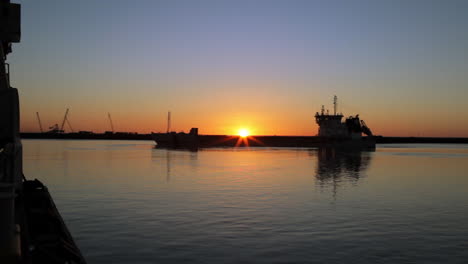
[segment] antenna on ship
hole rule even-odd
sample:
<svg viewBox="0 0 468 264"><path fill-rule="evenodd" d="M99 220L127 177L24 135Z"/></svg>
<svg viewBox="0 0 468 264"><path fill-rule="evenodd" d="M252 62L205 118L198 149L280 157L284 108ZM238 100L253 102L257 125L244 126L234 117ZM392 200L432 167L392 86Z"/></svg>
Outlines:
<svg viewBox="0 0 468 264"><path fill-rule="evenodd" d="M43 130L41 120L38 112L36 112L36 115L38 120L39 126L41 133L43 133Z"/></svg>
<svg viewBox="0 0 468 264"><path fill-rule="evenodd" d="M325 109L324 110L324 105L322 105L321 110L321 115L324 115Z"/></svg>
<svg viewBox="0 0 468 264"><path fill-rule="evenodd" d="M169 133L171 128L171 113L169 110L168 114L167 127L167 133Z"/></svg>
<svg viewBox="0 0 468 264"><path fill-rule="evenodd" d="M337 97L338 96L334 95L334 101L333 99L334 109L334 115L336 115L337 109Z"/></svg>

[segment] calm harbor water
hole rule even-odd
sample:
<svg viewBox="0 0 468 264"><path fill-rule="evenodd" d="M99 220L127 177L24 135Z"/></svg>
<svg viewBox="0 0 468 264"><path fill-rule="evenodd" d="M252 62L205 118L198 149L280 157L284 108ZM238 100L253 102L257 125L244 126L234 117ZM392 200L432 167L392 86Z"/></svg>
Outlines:
<svg viewBox="0 0 468 264"><path fill-rule="evenodd" d="M240 149L211 149L194 152L155 149L152 141L90 141L24 140L24 169L27 179L38 178L48 186L57 206L75 239L89 263L468 263L468 145L379 145L375 152L359 152L343 153L313 149L278 149L262 148Z"/></svg>

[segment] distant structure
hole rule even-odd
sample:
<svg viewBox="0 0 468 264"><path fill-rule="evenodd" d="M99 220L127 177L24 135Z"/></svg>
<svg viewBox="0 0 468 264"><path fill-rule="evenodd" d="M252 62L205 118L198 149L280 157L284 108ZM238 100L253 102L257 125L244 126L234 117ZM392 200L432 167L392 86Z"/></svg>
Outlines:
<svg viewBox="0 0 468 264"><path fill-rule="evenodd" d="M38 112L36 112L36 114L38 121L41 134L42 132L43 134L43 130L41 120Z"/></svg>
<svg viewBox="0 0 468 264"><path fill-rule="evenodd" d="M168 114L167 123L167 133L170 133L171 127L171 113L169 110Z"/></svg>
<svg viewBox="0 0 468 264"><path fill-rule="evenodd" d="M343 114L337 112L338 100L336 94L333 100L334 108L333 115L329 114L328 109L326 113L323 104L320 113L317 112L315 116L316 122L319 126L318 136L327 138L348 139L361 139L363 133L369 136L372 136L372 132L367 126L364 121L359 119L359 115L353 116L346 118L345 122L342 122Z"/></svg>
<svg viewBox="0 0 468 264"><path fill-rule="evenodd" d="M111 115L112 114L108 113L108 117L110 124L112 133L114 133L114 127L111 117Z"/></svg>
<svg viewBox="0 0 468 264"><path fill-rule="evenodd" d="M50 130L46 132L49 133L63 133L64 131L59 129L59 128L58 124L54 124L53 126L49 127Z"/></svg>
<svg viewBox="0 0 468 264"><path fill-rule="evenodd" d="M65 114L61 127L60 131L61 130L63 133L64 131L64 129L65 121L69 127L71 131L72 132L73 132L73 128L72 128L70 123L67 117L68 117L69 110L67 107Z"/></svg>
<svg viewBox="0 0 468 264"><path fill-rule="evenodd" d="M59 128L58 124L54 124L53 126L49 127L50 130L46 133L64 133L64 126L66 122L72 133L73 131L73 129L68 119L68 117L69 109L67 108L62 122L60 128Z"/></svg>

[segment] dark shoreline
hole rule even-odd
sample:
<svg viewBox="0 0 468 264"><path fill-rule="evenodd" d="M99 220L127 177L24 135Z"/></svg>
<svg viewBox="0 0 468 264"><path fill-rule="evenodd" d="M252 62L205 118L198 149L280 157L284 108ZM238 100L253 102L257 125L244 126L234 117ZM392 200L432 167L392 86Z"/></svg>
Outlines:
<svg viewBox="0 0 468 264"><path fill-rule="evenodd" d="M42 133L21 133L21 138L26 139L69 139L92 140L152 140L151 134L122 133L106 134L95 134L67 133L60 134ZM454 138L446 137L392 137L376 136L375 139L378 144L418 143L438 143L461 144L468 144L468 138L452 137ZM270 146L267 142L275 142L275 146L279 144L286 146L295 146L300 147L304 141L316 141L320 138L313 136L253 136L253 138L261 142L264 142L264 146ZM224 146L223 142L237 141L240 136L214 135L200 135L199 137L201 141L210 141L219 142L214 145Z"/></svg>

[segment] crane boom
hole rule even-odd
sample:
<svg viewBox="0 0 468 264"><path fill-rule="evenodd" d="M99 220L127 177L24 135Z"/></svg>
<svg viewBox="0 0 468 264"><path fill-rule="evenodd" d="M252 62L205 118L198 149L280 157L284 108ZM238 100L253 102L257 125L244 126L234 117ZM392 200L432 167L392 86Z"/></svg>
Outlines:
<svg viewBox="0 0 468 264"><path fill-rule="evenodd" d="M74 131L72 127L68 118L67 117L66 122L69 127L71 132L73 133Z"/></svg>
<svg viewBox="0 0 468 264"><path fill-rule="evenodd" d="M37 117L39 125L40 131L42 134L43 132L43 130L41 120L38 112L36 112Z"/></svg>
<svg viewBox="0 0 468 264"><path fill-rule="evenodd" d="M110 122L111 127L111 131L114 132L114 128L110 113L108 113L108 117Z"/></svg>
<svg viewBox="0 0 468 264"><path fill-rule="evenodd" d="M365 120L361 120L361 122L362 132L368 136L372 137L373 136L372 132L369 127L368 127L364 121Z"/></svg>
<svg viewBox="0 0 468 264"><path fill-rule="evenodd" d="M62 130L63 131L65 123L67 119L67 115L68 115L69 110L67 107L64 117L60 130Z"/></svg>

